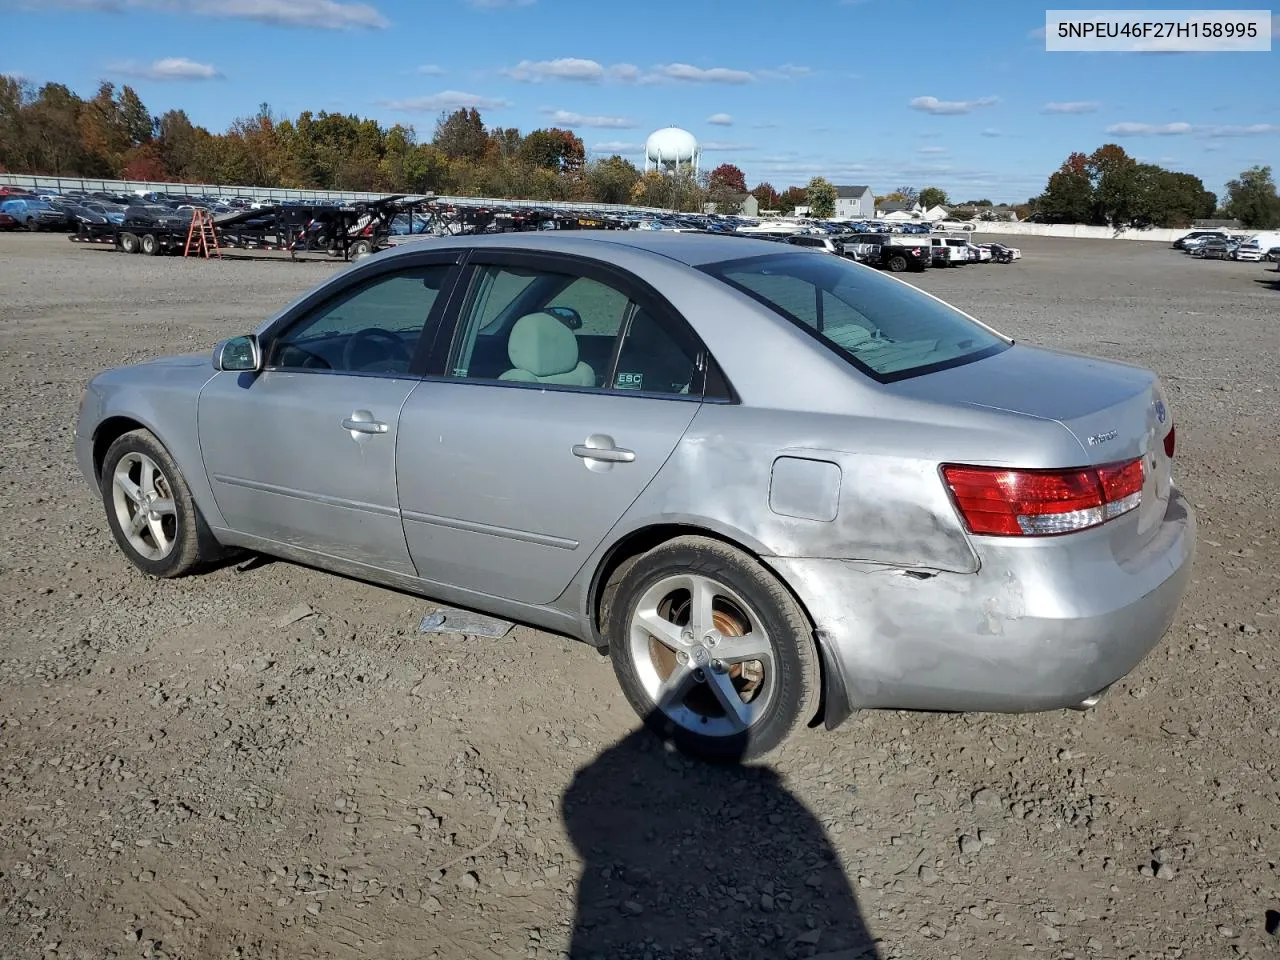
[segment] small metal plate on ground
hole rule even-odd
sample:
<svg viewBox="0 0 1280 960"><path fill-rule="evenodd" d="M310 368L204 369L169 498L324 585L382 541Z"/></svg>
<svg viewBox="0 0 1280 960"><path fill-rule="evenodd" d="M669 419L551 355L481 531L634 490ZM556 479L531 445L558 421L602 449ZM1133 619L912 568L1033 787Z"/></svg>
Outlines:
<svg viewBox="0 0 1280 960"><path fill-rule="evenodd" d="M511 622L468 611L451 608L441 608L428 613L422 618L418 629L418 633L444 633L479 636L493 638L501 638L515 625Z"/></svg>

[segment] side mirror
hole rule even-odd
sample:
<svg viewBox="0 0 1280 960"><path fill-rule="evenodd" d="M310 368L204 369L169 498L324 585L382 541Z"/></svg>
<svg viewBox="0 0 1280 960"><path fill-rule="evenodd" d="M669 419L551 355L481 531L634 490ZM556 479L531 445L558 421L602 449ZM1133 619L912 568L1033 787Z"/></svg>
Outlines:
<svg viewBox="0 0 1280 960"><path fill-rule="evenodd" d="M213 365L215 370L234 372L258 372L262 366L261 348L256 335L246 335L223 340L215 348L213 354Z"/></svg>
<svg viewBox="0 0 1280 960"><path fill-rule="evenodd" d="M583 321L579 313L574 308L563 306L552 306L544 308L544 311L564 323L566 327L572 330L582 329Z"/></svg>

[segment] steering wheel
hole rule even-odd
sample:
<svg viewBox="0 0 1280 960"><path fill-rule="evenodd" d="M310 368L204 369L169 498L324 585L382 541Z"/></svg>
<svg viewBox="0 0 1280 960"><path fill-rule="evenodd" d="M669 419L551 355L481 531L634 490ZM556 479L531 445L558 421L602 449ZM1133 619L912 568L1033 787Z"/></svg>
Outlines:
<svg viewBox="0 0 1280 960"><path fill-rule="evenodd" d="M368 342L380 341L392 348L383 359L390 360L394 358L402 360L406 371L413 358L401 338L395 334L382 328L368 327L353 333L348 339L343 349L343 365L346 370L365 369L369 364L362 364L357 368L355 361L358 350Z"/></svg>

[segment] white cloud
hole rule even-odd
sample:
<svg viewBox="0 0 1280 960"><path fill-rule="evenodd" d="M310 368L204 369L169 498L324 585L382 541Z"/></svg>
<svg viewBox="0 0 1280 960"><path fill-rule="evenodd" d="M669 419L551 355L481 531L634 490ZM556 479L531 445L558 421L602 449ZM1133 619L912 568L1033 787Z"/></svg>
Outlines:
<svg viewBox="0 0 1280 960"><path fill-rule="evenodd" d="M1125 122L1107 126L1105 133L1121 136L1186 135L1210 138L1264 136L1280 134L1280 124L1272 123L1257 123L1245 125L1210 125L1181 122L1162 124Z"/></svg>
<svg viewBox="0 0 1280 960"><path fill-rule="evenodd" d="M919 148L917 152L921 154L939 155L948 153L948 149L940 146L926 146Z"/></svg>
<svg viewBox="0 0 1280 960"><path fill-rule="evenodd" d="M682 63L672 63L657 66L642 79L648 82L660 82L664 80L679 82L702 83L746 84L755 80L755 76L748 71L721 67L704 68Z"/></svg>
<svg viewBox="0 0 1280 960"><path fill-rule="evenodd" d="M767 130L768 129L776 129L779 125L774 122L760 122L752 124L753 129Z"/></svg>
<svg viewBox="0 0 1280 960"><path fill-rule="evenodd" d="M1093 113L1098 111L1101 105L1095 101L1068 101L1066 102L1051 102L1044 104L1040 112L1046 114L1062 114L1073 115Z"/></svg>
<svg viewBox="0 0 1280 960"><path fill-rule="evenodd" d="M989 138L997 138L1002 136L1001 131L995 128L987 128L982 130L980 135Z"/></svg>
<svg viewBox="0 0 1280 960"><path fill-rule="evenodd" d="M1044 40L1046 37L1046 27L1042 25L1028 31L1028 39L1037 39Z"/></svg>
<svg viewBox="0 0 1280 960"><path fill-rule="evenodd" d="M632 64L626 63L621 63L608 66L607 71L610 76L623 82L634 82L640 78L640 73L639 68Z"/></svg>
<svg viewBox="0 0 1280 960"><path fill-rule="evenodd" d="M425 64L418 67L416 71L419 74L429 76L439 76L444 74L445 70L437 64Z"/></svg>
<svg viewBox="0 0 1280 960"><path fill-rule="evenodd" d="M724 126L730 126L734 123L731 115L727 113L715 113L706 118L705 122L711 125Z"/></svg>
<svg viewBox="0 0 1280 960"><path fill-rule="evenodd" d="M993 96L984 97L975 100L955 101L944 101L932 96L921 96L911 100L909 104L911 108L936 115L958 115L971 113L975 109L992 105L998 102L998 98Z"/></svg>
<svg viewBox="0 0 1280 960"><path fill-rule="evenodd" d="M392 110L404 112L438 112L444 110L455 110L461 108L474 108L478 110L503 108L511 105L508 100L452 90L447 90L436 94L420 97L380 101L380 105Z"/></svg>
<svg viewBox="0 0 1280 960"><path fill-rule="evenodd" d="M222 78L221 72L211 65L199 63L183 57L170 57L156 60L149 64L140 64L133 61L124 61L108 65L108 71L126 76L155 81L201 81Z"/></svg>
<svg viewBox="0 0 1280 960"><path fill-rule="evenodd" d="M770 79L790 79L811 74L813 70L809 67L791 64L785 64L776 68L761 69L757 72L758 76Z"/></svg>
<svg viewBox="0 0 1280 960"><path fill-rule="evenodd" d="M385 29L390 23L373 5L361 2L339 2L335 0L25 0L24 6L44 10L54 6L76 10L117 13L130 9L138 9L223 19L236 19L287 27L308 27L324 29Z"/></svg>
<svg viewBox="0 0 1280 960"><path fill-rule="evenodd" d="M540 82L546 79L559 79L584 82L598 82L606 76L606 68L595 60L575 58L559 58L554 60L542 61L522 60L513 67L501 69L500 73L513 79L525 82Z"/></svg>
<svg viewBox="0 0 1280 960"><path fill-rule="evenodd" d="M592 145L590 149L595 153L619 154L638 153L644 150L644 144L626 141L603 141Z"/></svg>
<svg viewBox="0 0 1280 960"><path fill-rule="evenodd" d="M1280 134L1280 124L1268 123L1256 123L1248 125L1214 125L1195 128L1198 134L1211 137L1241 137Z"/></svg>
<svg viewBox="0 0 1280 960"><path fill-rule="evenodd" d="M627 129L636 127L638 123L625 117L602 115L585 115L574 112L562 110L544 109L542 111L552 123L573 127L603 128L616 129Z"/></svg>
<svg viewBox="0 0 1280 960"><path fill-rule="evenodd" d="M1184 122L1175 122L1163 124L1158 124L1131 122L1122 122L1105 127L1105 133L1118 136L1185 135L1192 133L1193 129L1191 124Z"/></svg>
<svg viewBox="0 0 1280 960"><path fill-rule="evenodd" d="M736 152L751 151L757 149L755 146L741 143L724 141L715 141L713 140L700 143L701 149L705 152Z"/></svg>

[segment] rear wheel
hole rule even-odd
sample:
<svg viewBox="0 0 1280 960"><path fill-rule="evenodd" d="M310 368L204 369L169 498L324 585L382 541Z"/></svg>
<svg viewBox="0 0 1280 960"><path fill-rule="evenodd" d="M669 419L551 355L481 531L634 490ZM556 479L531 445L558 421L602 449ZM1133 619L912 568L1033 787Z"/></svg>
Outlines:
<svg viewBox="0 0 1280 960"><path fill-rule="evenodd" d="M362 240L355 241L349 248L349 256L353 259L357 257L368 255L372 251L372 247L368 240Z"/></svg>
<svg viewBox="0 0 1280 960"><path fill-rule="evenodd" d="M902 255L892 255L888 261L888 267L891 272L903 272L908 267L907 259Z"/></svg>
<svg viewBox="0 0 1280 960"><path fill-rule="evenodd" d="M784 586L757 561L733 547L708 538L690 536L673 539L619 568L602 597L601 618L616 676L629 703L653 732L690 754L704 759L733 761L754 759L774 749L816 711L819 687L818 657L807 617Z"/></svg>
<svg viewBox="0 0 1280 960"><path fill-rule="evenodd" d="M160 251L160 245L158 239L152 234L148 233L143 235L140 240L140 248L142 253L151 256L157 255Z"/></svg>
<svg viewBox="0 0 1280 960"><path fill-rule="evenodd" d="M176 464L162 444L149 431L140 429L121 435L107 450L100 472L100 489L109 525L120 548L134 565L151 576L169 578L181 576L219 558L223 552L206 525Z"/></svg>
<svg viewBox="0 0 1280 960"><path fill-rule="evenodd" d="M134 233L125 232L120 237L120 246L122 251L130 254L137 253L140 248L140 240Z"/></svg>

